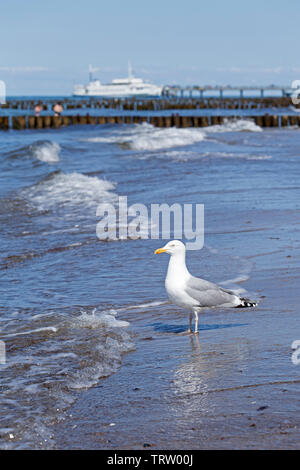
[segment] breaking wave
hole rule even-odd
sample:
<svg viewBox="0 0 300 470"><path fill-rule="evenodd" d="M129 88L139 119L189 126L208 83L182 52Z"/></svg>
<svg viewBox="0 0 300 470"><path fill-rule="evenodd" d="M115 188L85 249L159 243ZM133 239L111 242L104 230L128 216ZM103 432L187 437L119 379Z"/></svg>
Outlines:
<svg viewBox="0 0 300 470"><path fill-rule="evenodd" d="M49 163L54 163L59 161L60 159L59 155L60 149L60 147L58 143L47 140L43 141L37 141L30 146L30 151L35 158L41 161Z"/></svg>
<svg viewBox="0 0 300 470"><path fill-rule="evenodd" d="M144 122L143 124L134 126L122 131L112 135L109 137L98 137L86 139L91 142L114 143L124 148L139 151L153 151L167 148L191 145L197 142L202 141L205 137L205 133L199 129L179 129L174 127L170 128L158 128Z"/></svg>
<svg viewBox="0 0 300 470"><path fill-rule="evenodd" d="M17 161L24 162L24 160L38 160L44 162L51 163L55 163L60 161L60 155L61 148L58 143L48 140L38 140L29 145L25 145L21 147L14 148L2 154L11 161Z"/></svg>
<svg viewBox="0 0 300 470"><path fill-rule="evenodd" d="M111 191L115 188L115 184L97 177L88 176L78 173L71 173L67 174L59 172L55 172L37 184L22 190L19 194L29 203L40 210L52 210L59 207L65 209L72 209L77 211L83 209L94 209L99 203L112 201L118 196Z"/></svg>
<svg viewBox="0 0 300 470"><path fill-rule="evenodd" d="M26 324L21 329L17 319L8 323L2 337L8 344L13 337L13 346L10 350L10 360L2 366L2 411L0 419L0 426L2 442L1 448L9 448L11 443L14 448L18 448L18 441L22 441L22 447L27 441L32 448L51 448L55 445L51 435L51 425L63 419L65 412L77 398L76 391L89 388L96 384L100 378L109 376L121 366L123 354L136 349L127 330L128 322L116 319L117 311L111 310L85 309L69 317L56 312L40 315L26 316ZM25 319L25 314L21 310L17 316ZM15 406L15 420L10 418ZM23 354L26 346L26 355ZM27 425L23 425L27 419Z"/></svg>
<svg viewBox="0 0 300 470"><path fill-rule="evenodd" d="M175 147L180 147L189 146L201 141L205 140L208 133L226 132L261 132L262 128L256 125L252 120L240 119L238 120L225 120L224 124L211 126L204 128L178 128L174 127L168 128L158 128L146 123L126 127L125 125L119 130L110 130L110 135L106 136L92 137L84 140L89 142L114 144L118 145L122 148L137 151L144 151L148 152L167 149Z"/></svg>
<svg viewBox="0 0 300 470"><path fill-rule="evenodd" d="M259 126L255 124L253 120L245 119L238 119L234 120L230 119L225 119L224 123L219 125L215 125L205 128L209 132L262 132L262 128Z"/></svg>

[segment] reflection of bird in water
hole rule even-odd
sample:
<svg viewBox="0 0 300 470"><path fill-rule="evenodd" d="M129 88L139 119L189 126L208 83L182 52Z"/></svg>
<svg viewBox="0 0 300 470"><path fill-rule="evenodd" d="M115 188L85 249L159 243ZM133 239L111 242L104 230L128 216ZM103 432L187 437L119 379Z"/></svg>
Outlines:
<svg viewBox="0 0 300 470"><path fill-rule="evenodd" d="M155 254L163 253L165 252L171 255L169 263L167 275L165 281L165 286L170 300L175 304L191 311L190 316L188 333L191 333L192 319L193 312L195 316L195 333L198 333L198 314L204 308L217 308L215 307L227 308L238 307L236 308L253 307L257 306L256 302L240 297L232 291L224 289L211 282L192 276L189 272L186 266L185 259L186 248L182 241L174 240L169 242L162 248L155 251Z"/></svg>
<svg viewBox="0 0 300 470"><path fill-rule="evenodd" d="M196 352L200 352L201 347L198 335L190 335L191 343L191 345L192 351Z"/></svg>

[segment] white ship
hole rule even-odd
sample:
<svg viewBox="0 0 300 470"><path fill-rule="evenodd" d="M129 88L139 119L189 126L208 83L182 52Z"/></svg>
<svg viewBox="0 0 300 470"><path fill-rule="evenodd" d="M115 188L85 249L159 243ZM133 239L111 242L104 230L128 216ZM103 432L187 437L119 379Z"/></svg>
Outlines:
<svg viewBox="0 0 300 470"><path fill-rule="evenodd" d="M130 63L128 65L128 78L113 79L111 83L103 84L97 79L93 79L92 74L97 70L90 65L89 68L89 81L88 85L75 85L74 88L73 95L80 96L92 96L115 97L127 97L140 95L155 96L161 96L163 86L158 86L148 82L143 81L143 79L134 77Z"/></svg>

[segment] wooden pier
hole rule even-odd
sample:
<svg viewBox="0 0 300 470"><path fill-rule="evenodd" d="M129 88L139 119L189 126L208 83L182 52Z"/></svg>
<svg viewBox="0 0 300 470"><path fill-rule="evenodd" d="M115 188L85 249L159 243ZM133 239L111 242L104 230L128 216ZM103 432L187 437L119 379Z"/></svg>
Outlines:
<svg viewBox="0 0 300 470"><path fill-rule="evenodd" d="M219 94L220 99L224 98L225 93L229 94L238 93L241 99L247 95L250 91L251 95L256 94L262 98L264 98L266 92L269 92L270 97L275 92L279 92L284 97L290 96L294 90L289 86L272 85L266 86L208 86L188 86L166 85L163 89L163 95L168 97L171 96L178 96L183 97L187 95L192 97L198 94L202 100L206 94L210 93L215 92Z"/></svg>

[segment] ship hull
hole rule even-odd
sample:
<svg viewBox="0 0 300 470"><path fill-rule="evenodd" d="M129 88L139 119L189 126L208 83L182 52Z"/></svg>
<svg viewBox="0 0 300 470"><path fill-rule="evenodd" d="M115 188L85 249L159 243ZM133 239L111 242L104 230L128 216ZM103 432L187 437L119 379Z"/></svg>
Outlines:
<svg viewBox="0 0 300 470"><path fill-rule="evenodd" d="M155 88L147 90L109 90L105 89L93 90L84 89L78 90L74 90L73 94L74 96L89 97L112 97L110 98L118 97L122 97L145 96L161 96L162 92L162 88Z"/></svg>

